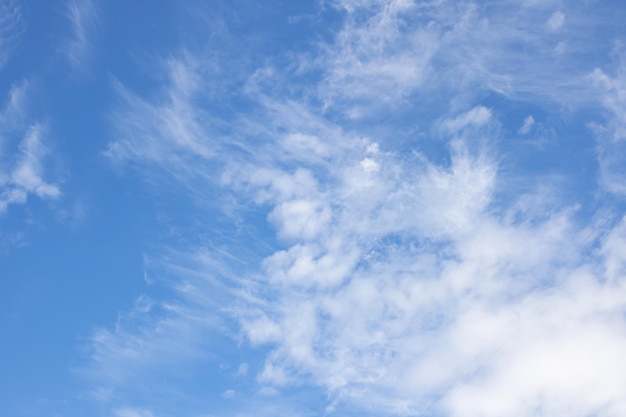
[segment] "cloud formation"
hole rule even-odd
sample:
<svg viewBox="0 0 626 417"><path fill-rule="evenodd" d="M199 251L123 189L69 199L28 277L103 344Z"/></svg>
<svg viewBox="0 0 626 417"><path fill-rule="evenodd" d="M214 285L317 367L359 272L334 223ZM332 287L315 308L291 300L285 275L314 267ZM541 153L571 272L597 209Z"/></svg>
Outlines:
<svg viewBox="0 0 626 417"><path fill-rule="evenodd" d="M166 268L176 268L172 285L178 303L161 302L164 314L150 314L152 307L134 308L145 325L98 330L92 338L92 372L107 385L126 384L119 375L107 375L107 370L151 369L164 361L201 355L209 326L202 320L211 314L237 323L238 344L262 353L261 366L242 375L253 377L254 391L279 396L294 387L309 386L326 393L325 412L349 415L544 416L618 416L626 413L626 371L620 358L626 349L625 219L611 204L581 221L583 198L576 195L562 201L548 198L541 189L514 189L515 181L534 183L535 171L516 172L504 160L509 132L527 135L535 125L533 116L509 122L518 102L547 113L566 107L580 115L587 106L604 106L609 116L594 125L600 169L596 186L621 195L624 127L622 65L612 76L583 62L569 69L576 58L598 53L576 33L581 27L598 24L576 10L558 10L551 4L502 2L485 6L466 2L332 1L344 22L330 41L304 56L311 62L293 67L311 71L315 85L284 90L265 86L302 77L301 73L252 67L233 96L247 100L248 110L237 114L215 111L208 90L209 58L186 51L166 61L167 79L156 97L141 97L120 83L115 86L122 103L113 113L115 137L106 153L114 162L131 164L158 185L163 175L201 187L192 193L196 201L213 201L217 192L230 198L220 201L228 219L241 225L249 215L261 220L269 234L259 261L237 261L240 248L205 264L187 264L185 256L175 256ZM415 121L401 118L386 121L378 115L394 113L416 118L426 133L411 141L409 150L397 148L392 139ZM196 286L188 283L217 271L223 286ZM229 304L221 310L208 300L218 294ZM227 398L240 395L232 389L219 391ZM238 273L229 272L236 263L245 264ZM554 50L567 43L558 60ZM126 415L144 415L122 407ZM558 149L571 145L561 138Z"/></svg>

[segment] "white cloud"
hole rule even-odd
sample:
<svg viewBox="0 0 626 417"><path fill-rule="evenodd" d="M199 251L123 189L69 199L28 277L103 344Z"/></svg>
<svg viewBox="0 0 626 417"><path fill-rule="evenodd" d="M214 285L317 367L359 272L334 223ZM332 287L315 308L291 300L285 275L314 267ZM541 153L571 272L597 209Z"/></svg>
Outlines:
<svg viewBox="0 0 626 417"><path fill-rule="evenodd" d="M73 32L70 40L66 48L66 52L71 65L75 68L79 68L84 66L90 55L92 46L92 42L91 38L98 24L98 16L96 4L93 0L68 0L66 7L67 17L71 23Z"/></svg>
<svg viewBox="0 0 626 417"><path fill-rule="evenodd" d="M236 375L242 377L247 375L249 368L248 364L246 363L242 363L238 368Z"/></svg>
<svg viewBox="0 0 626 417"><path fill-rule="evenodd" d="M588 239L578 235L566 213L557 215L533 227L516 224L509 225L478 210L472 216L470 232L452 236L452 242L441 241L434 247L423 246L410 249L392 246L379 255L380 247L361 247L361 267L351 266L345 284L295 294L292 281L273 281L276 271L268 271L268 283L281 295L268 301L263 325L244 322L244 328L257 343L262 340L255 336L259 328L273 328L272 337L264 339L276 348L268 359L260 380L282 386L307 375L310 382L324 386L333 394L354 404L406 415L420 414L431 396L443 396L439 405L454 415L499 415L530 416L539 407L545 407L547 415L571 415L573 399L584 401L581 416L610 404L622 388L614 377L604 378L624 345L624 323L619 314L626 300L617 289L605 287L601 278L590 273L587 265L577 267L582 251L587 251ZM346 223L334 222L335 231L350 233L355 242L367 242ZM447 204L435 199L428 220L445 215ZM609 355L587 364L579 362L599 348ZM287 270L310 255L295 252L293 264L275 266ZM388 233L377 229L377 219L371 219L372 227L379 239ZM535 370L536 374L516 375L518 371ZM582 380L580 384L568 385L570 380ZM612 246L622 241L609 237Z"/></svg>
<svg viewBox="0 0 626 417"><path fill-rule="evenodd" d="M626 166L623 162L626 157L626 67L623 51L617 51L619 60L616 74L612 76L597 68L590 74L589 78L598 89L600 102L608 112L608 116L604 122L591 124L595 132L597 139L598 158L601 170L601 182L606 190L623 195L626 194Z"/></svg>
<svg viewBox="0 0 626 417"><path fill-rule="evenodd" d="M41 173L42 169L41 162L47 151L41 140L41 126L35 125L28 130L20 146L21 156L11 174L11 183L27 191L35 194L40 197L58 197L60 193L59 189L56 185L45 182L41 177Z"/></svg>
<svg viewBox="0 0 626 417"><path fill-rule="evenodd" d="M158 271L158 281L154 285L163 285L175 294L175 299L164 300L142 295L136 298L132 309L119 314L114 328L97 328L83 347L88 356L88 363L79 371L90 383L90 396L101 403L121 406L136 403L137 395L163 386L159 375L171 375L186 372L193 363L207 358L211 345L219 338L217 330L223 330L224 313L218 314L222 306L216 304L220 300L231 299L223 281L231 278L225 269L222 274L218 273L219 263L206 252L190 253L166 253L158 259L145 258L146 269ZM173 264L168 258L172 258L177 261ZM167 390L176 390L173 386Z"/></svg>
<svg viewBox="0 0 626 417"><path fill-rule="evenodd" d="M546 23L546 26L549 31L554 32L559 31L563 26L565 22L565 15L560 11L555 11L551 16Z"/></svg>
<svg viewBox="0 0 626 417"><path fill-rule="evenodd" d="M625 408L621 394L626 388L620 355L626 346L624 279L624 222L612 225L606 233L579 222L580 212L540 190L524 196L506 189L509 171L498 155L500 112L480 104L482 97L497 94L497 100L528 100L537 106L586 104L598 99L598 93L583 98L589 79L569 70L570 61L553 62L554 45L546 45L545 12L538 6L518 9L511 3L487 10L470 4L420 3L409 1L340 1L346 20L331 44L323 46L314 63L325 69L314 99L281 95L258 84L244 83L254 111L239 117L230 135L219 135L210 124L216 121L199 103L205 89L204 61L190 57L168 61L168 84L153 101L117 87L124 104L113 114L117 136L107 152L115 161L130 161L150 176L158 168L184 183L216 184L231 193L259 218L267 220L274 233L254 271L238 275L235 306L230 311L239 321L242 337L253 349L263 346L264 364L255 376L263 391L279 396L283 387L314 386L328 393L329 403L382 415L525 416L614 417ZM211 310L194 299L216 294L210 286L193 286L175 293L185 301L169 306L163 317L146 316L147 326L98 331L94 337L94 367L99 378L117 383L134 367L158 368L163 359L198 355L207 324L199 320ZM388 103L397 110L412 98L419 103L411 107L438 136L445 157L432 156L417 143L410 152L396 152L385 140L398 134L397 120L383 122L366 137L349 117L373 115ZM599 70L592 74L613 117L604 131L608 144L622 143L622 75L612 77ZM421 99L436 90L443 96L430 116L417 112ZM206 267L194 265L174 271L182 283L207 273ZM529 134L535 119L528 115L518 133ZM618 178L604 170L604 183L617 187ZM554 29L564 29L564 12L552 23ZM332 101L322 112L316 104L319 97ZM217 259L207 269L224 267ZM214 196L200 187L206 201ZM269 70L267 77L286 76Z"/></svg>
<svg viewBox="0 0 626 417"><path fill-rule="evenodd" d="M488 123L492 115L490 110L483 106L478 106L450 120L446 120L442 122L442 128L446 133L454 135L463 129L469 127L478 128Z"/></svg>
<svg viewBox="0 0 626 417"><path fill-rule="evenodd" d="M457 111L468 106L463 101L479 91L488 90L507 95L533 94L540 98L568 104L588 100L587 87L579 78L591 68L574 64L575 56L566 46L585 42L584 34L600 16L589 14L564 25L566 10L555 12L546 24L544 7L522 7L513 1L479 6L471 2L448 3L439 1L337 1L332 3L345 14L345 23L337 33L333 43L322 45L320 55L305 55L299 67L320 69L325 75L317 90L327 108L349 119L363 120L389 110L402 111L413 101L428 103L454 96L453 106L458 105ZM563 32L563 37L557 40L545 28Z"/></svg>
<svg viewBox="0 0 626 417"><path fill-rule="evenodd" d="M30 82L24 81L11 85L6 103L0 114L0 213L4 212L10 204L25 204L30 194L45 199L56 199L61 193L59 185L45 179L45 160L50 151L45 143L46 127L38 123L30 123L28 111L29 104Z"/></svg>
<svg viewBox="0 0 626 417"><path fill-rule="evenodd" d="M154 414L149 410L144 409L126 408L121 408L114 411L113 417L154 417Z"/></svg>
<svg viewBox="0 0 626 417"><path fill-rule="evenodd" d="M215 156L217 150L211 141L207 130L213 120L211 116L204 117L199 110L195 109L194 100L200 87L196 80L198 76L195 72L196 64L188 60L176 60L172 59L166 62L163 69L167 72L169 84L159 99L152 102L136 96L116 80L114 87L125 104L110 116L116 129L116 140L109 144L106 154L115 162L140 161L169 165L173 175L181 174L190 167L186 158L194 157L206 160ZM145 119L153 121L149 124L144 123Z"/></svg>
<svg viewBox="0 0 626 417"><path fill-rule="evenodd" d="M292 237L308 239L314 238L328 229L330 218L330 210L322 205L323 203L317 201L298 199L300 200L292 200L282 203L278 206L270 213L269 218L274 221L277 225L281 235L286 238Z"/></svg>
<svg viewBox="0 0 626 417"><path fill-rule="evenodd" d="M535 124L535 120L531 114L524 119L522 126L518 129L518 134L523 135L524 135L528 134Z"/></svg>
<svg viewBox="0 0 626 417"><path fill-rule="evenodd" d="M19 40L24 30L24 24L22 19L21 2L17 0L2 0L0 3L0 69L4 66L8 59L12 51Z"/></svg>
<svg viewBox="0 0 626 417"><path fill-rule="evenodd" d="M0 120L5 136L8 131L15 129L19 129L23 124L26 117L26 109L30 86L29 82L25 81L13 84L9 90L7 103L0 114Z"/></svg>
<svg viewBox="0 0 626 417"><path fill-rule="evenodd" d="M13 165L9 172L4 173L0 173L0 212L4 211L10 204L21 204L25 203L29 194L33 194L41 198L57 198L60 194L60 190L58 185L46 181L42 178L43 172L42 162L47 152L47 150L42 141L43 127L39 125L33 125L27 131L19 146L19 151L15 158Z"/></svg>
<svg viewBox="0 0 626 417"><path fill-rule="evenodd" d="M332 100L336 97L340 100L357 100L360 105L364 104L363 100L374 100L380 103L392 103L422 85L431 70L431 61L439 45L438 33L435 27L414 25L408 32L406 26L412 26L418 22L412 23L407 19L403 19L405 14L421 20L419 16L420 9L411 1L394 1L385 2L336 2L338 7L347 13L346 24L337 35L335 44L327 46L324 58L327 74L322 93ZM359 111L356 107L351 113L356 117ZM365 22L360 21L365 14Z"/></svg>
<svg viewBox="0 0 626 417"><path fill-rule="evenodd" d="M602 285L586 268L574 272L557 292L540 295L531 301L527 308L532 312L514 333L505 340L499 351L476 379L461 386L448 398L446 405L452 416L494 416L503 414L517 416L546 416L587 415L616 416L623 412L626 402L621 394L626 388L626 381L619 357L626 347L626 338L623 320L617 319L618 313L625 305L626 299L620 289L623 285Z"/></svg>
<svg viewBox="0 0 626 417"><path fill-rule="evenodd" d="M614 283L620 281L626 274L626 258L624 255L626 248L626 219L623 219L621 223L610 232L605 238L601 250L604 260L605 275L608 280Z"/></svg>

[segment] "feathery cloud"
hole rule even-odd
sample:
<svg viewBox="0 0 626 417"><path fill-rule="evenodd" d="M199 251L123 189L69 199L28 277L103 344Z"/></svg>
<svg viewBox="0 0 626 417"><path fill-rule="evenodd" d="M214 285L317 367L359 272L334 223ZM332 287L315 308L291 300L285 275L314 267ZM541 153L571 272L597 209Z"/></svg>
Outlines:
<svg viewBox="0 0 626 417"><path fill-rule="evenodd" d="M2 68L6 63L11 53L25 29L22 17L21 7L21 2L18 0L2 0L0 3L0 68Z"/></svg>
<svg viewBox="0 0 626 417"><path fill-rule="evenodd" d="M98 24L98 13L96 5L93 0L68 0L66 8L68 18L72 26L72 36L67 45L65 51L69 60L71 65L75 68L79 68L84 65L91 52L92 44L92 37Z"/></svg>
<svg viewBox="0 0 626 417"><path fill-rule="evenodd" d="M10 204L24 204L30 194L43 198L57 198L60 194L59 185L44 180L44 160L48 151L43 139L45 135L45 126L37 123L30 125L26 124L25 104L28 88L28 83L24 82L11 88L6 106L0 114L0 119L2 126L0 133L0 156L2 163L2 170L0 170L0 213L4 212ZM16 136L21 136L21 140L17 140ZM14 142L20 142L16 147Z"/></svg>

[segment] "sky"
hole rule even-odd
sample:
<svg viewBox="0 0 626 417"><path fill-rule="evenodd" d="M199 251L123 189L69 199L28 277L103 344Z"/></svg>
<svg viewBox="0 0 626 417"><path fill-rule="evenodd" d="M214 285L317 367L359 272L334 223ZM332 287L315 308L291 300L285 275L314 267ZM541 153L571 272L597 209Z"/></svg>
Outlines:
<svg viewBox="0 0 626 417"><path fill-rule="evenodd" d="M172 0L0 0L0 415L22 417L352 417L405 416L438 417L624 417L626 411L626 4L616 0L419 1L415 0L222 0L177 2Z"/></svg>

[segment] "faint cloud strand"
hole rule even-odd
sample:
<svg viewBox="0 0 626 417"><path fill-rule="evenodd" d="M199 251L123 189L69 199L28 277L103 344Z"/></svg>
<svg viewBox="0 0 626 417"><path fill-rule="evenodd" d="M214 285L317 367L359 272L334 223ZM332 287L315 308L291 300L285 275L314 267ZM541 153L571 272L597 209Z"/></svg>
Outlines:
<svg viewBox="0 0 626 417"><path fill-rule="evenodd" d="M531 130L535 124L535 119L530 115L524 119L522 126L518 129L518 134L523 135L527 135Z"/></svg>
<svg viewBox="0 0 626 417"><path fill-rule="evenodd" d="M0 114L2 125L0 148L0 157L3 163L4 171L0 171L0 213L5 211L9 205L26 203L28 195L32 194L44 199L53 199L60 196L60 189L58 185L44 179L44 160L49 151L44 142L46 130L44 126L37 123L27 127L23 127L26 117L25 103L29 83L24 82L11 88L7 104ZM15 147L15 136L21 136L16 151L7 154L5 150Z"/></svg>
<svg viewBox="0 0 626 417"><path fill-rule="evenodd" d="M66 49L66 54L73 68L78 68L84 66L91 53L92 43L91 39L98 23L98 15L96 6L93 0L68 0L66 8L67 16L72 26L72 37L68 42Z"/></svg>
<svg viewBox="0 0 626 417"><path fill-rule="evenodd" d="M15 46L25 29L21 14L21 2L18 0L0 0L0 69L6 64L12 50Z"/></svg>
<svg viewBox="0 0 626 417"><path fill-rule="evenodd" d="M113 417L156 417L151 411L146 409L126 408L119 408L114 411Z"/></svg>
<svg viewBox="0 0 626 417"><path fill-rule="evenodd" d="M106 154L113 162L140 161L169 165L172 174L177 175L182 174L189 166L185 158L191 157L209 160L215 156L216 148L211 144L205 123L212 121L211 117L200 117L200 111L195 109L194 99L198 96L200 86L197 81L196 64L186 59L169 59L163 66L168 76L169 84L163 92L160 98L154 101L147 101L129 91L118 81L114 81L114 86L123 102L123 109L118 110L111 115L117 130L117 139L109 144ZM151 120L151 124L146 124L144 120Z"/></svg>
<svg viewBox="0 0 626 417"><path fill-rule="evenodd" d="M552 32L556 32L561 29L564 24L565 20L565 15L560 11L556 11L558 12L554 12L548 20L546 24L548 30Z"/></svg>
<svg viewBox="0 0 626 417"><path fill-rule="evenodd" d="M601 183L610 192L626 195L626 145L626 56L623 51L618 51L618 65L616 74L612 76L597 68L588 76L599 90L601 103L609 113L605 123L596 123L592 125L598 139L597 142L598 158L601 170Z"/></svg>

